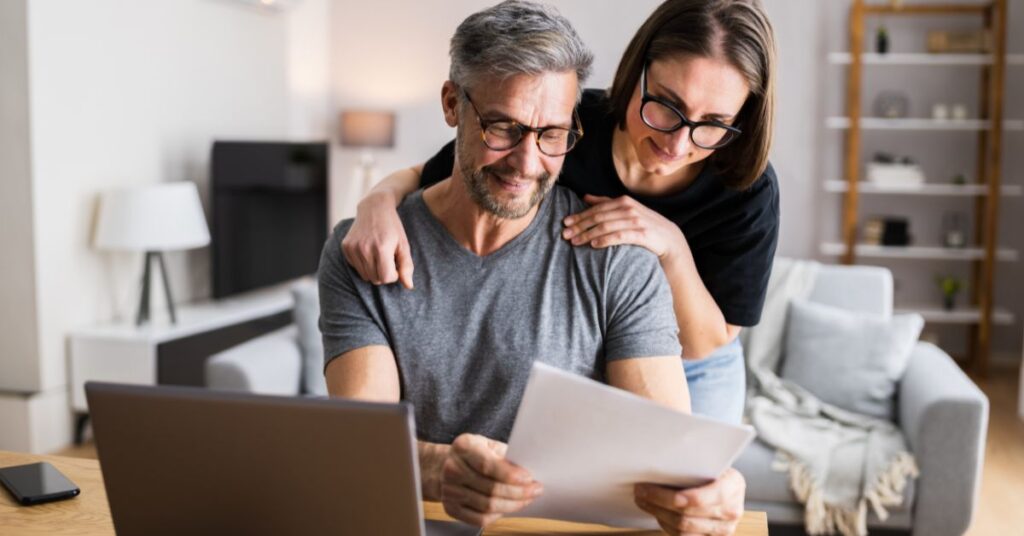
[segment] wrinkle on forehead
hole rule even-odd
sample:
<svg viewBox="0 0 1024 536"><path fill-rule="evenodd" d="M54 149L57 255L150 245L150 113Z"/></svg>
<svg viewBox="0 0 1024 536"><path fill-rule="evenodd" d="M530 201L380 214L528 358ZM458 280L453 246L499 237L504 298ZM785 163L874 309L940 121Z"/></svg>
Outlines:
<svg viewBox="0 0 1024 536"><path fill-rule="evenodd" d="M536 128L548 126L569 126L572 122L572 112L576 103L577 87L575 71L562 73L547 73L540 75L517 75L500 79L482 79L481 83L471 89L473 101L485 118L490 114L501 114L522 124Z"/></svg>

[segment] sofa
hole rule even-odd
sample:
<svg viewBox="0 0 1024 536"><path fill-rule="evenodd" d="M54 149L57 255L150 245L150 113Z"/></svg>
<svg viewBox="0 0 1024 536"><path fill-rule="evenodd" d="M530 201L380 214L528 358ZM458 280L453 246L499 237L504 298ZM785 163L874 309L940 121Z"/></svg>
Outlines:
<svg viewBox="0 0 1024 536"><path fill-rule="evenodd" d="M904 504L883 521L871 513L867 521L871 533L937 536L963 534L969 525L978 499L988 417L988 399L945 352L930 343L920 342L913 348L909 363L897 389L897 422L917 460L921 477L906 487ZM313 382L318 375L322 378L322 346L317 345L314 319L319 316L314 284L307 282L294 289L296 324L246 342L216 355L207 362L207 383L209 387L278 395L323 394ZM766 511L773 534L803 534L803 509L789 487L786 473L772 470L774 454L768 446L755 440L735 464L747 481L747 509ZM809 301L854 311L891 316L893 311L893 281L890 271L878 267L828 265L821 268Z"/></svg>
<svg viewBox="0 0 1024 536"><path fill-rule="evenodd" d="M905 488L903 507L891 509L885 522L869 512L868 527L871 534L911 534L915 536L963 535L970 523L978 500L988 418L988 399L947 354L931 343L918 341L911 352L908 366L897 386L896 401L896 423L903 432L920 470L920 477ZM747 509L767 512L773 535L802 534L804 510L789 487L787 474L771 469L775 454L767 445L755 439L734 466L747 478ZM879 267L827 265L821 267L809 298L811 302L888 317L893 314L893 282L891 272Z"/></svg>

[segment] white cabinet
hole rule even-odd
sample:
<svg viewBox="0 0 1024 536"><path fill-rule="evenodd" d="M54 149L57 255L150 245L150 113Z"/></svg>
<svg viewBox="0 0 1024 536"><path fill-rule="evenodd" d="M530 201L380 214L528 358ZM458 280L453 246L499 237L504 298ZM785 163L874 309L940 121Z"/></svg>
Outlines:
<svg viewBox="0 0 1024 536"><path fill-rule="evenodd" d="M75 330L70 335L70 358L71 406L80 416L76 440L80 438L84 414L88 411L83 384L89 381L95 381L151 385L159 384L202 385L202 364L208 356L291 322L292 299L288 284L271 288L226 299L186 305L178 308L178 324L171 325L165 320L158 319L151 324L139 327L131 323L108 324Z"/></svg>

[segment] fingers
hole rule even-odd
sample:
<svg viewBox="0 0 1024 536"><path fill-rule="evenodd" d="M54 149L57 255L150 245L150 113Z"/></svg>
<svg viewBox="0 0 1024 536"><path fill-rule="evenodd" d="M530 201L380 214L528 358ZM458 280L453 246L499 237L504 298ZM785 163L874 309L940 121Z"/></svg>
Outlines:
<svg viewBox="0 0 1024 536"><path fill-rule="evenodd" d="M444 483L465 488L479 495L496 499L517 502L528 502L538 496L542 491L541 485L537 482L521 485L498 482L479 473L471 467L462 459L456 456L447 459L444 468ZM509 504L508 508L520 509L527 504ZM483 506L479 511L488 511Z"/></svg>
<svg viewBox="0 0 1024 536"><path fill-rule="evenodd" d="M709 535L732 534L743 514L743 503L745 492L745 480L739 472L731 468L719 478L705 485L682 490L651 484L639 484L635 486L635 500L638 507L654 515L663 529L672 534L705 534Z"/></svg>
<svg viewBox="0 0 1024 536"><path fill-rule="evenodd" d="M507 445L477 435L465 434L455 439L443 468L442 499L446 511L453 517L474 525L483 526L494 521L504 514L518 511L525 507L543 492L540 484L534 481L528 472L504 459Z"/></svg>
<svg viewBox="0 0 1024 536"><path fill-rule="evenodd" d="M642 500L660 508L676 511L680 511L689 505L687 497L682 494L680 490L652 484L639 484L635 486L635 494L638 500Z"/></svg>
<svg viewBox="0 0 1024 536"><path fill-rule="evenodd" d="M406 238L402 237L396 245L385 242L365 242L361 243L351 242L347 238L342 241L341 247L343 254L348 262L355 270L361 279L375 285L382 285L400 282L406 288L412 290L414 286L413 280L414 266L409 244Z"/></svg>
<svg viewBox="0 0 1024 536"><path fill-rule="evenodd" d="M589 244L593 247L604 247L626 243L637 244L646 236L647 232L639 221L633 219L608 221L597 225L570 239L573 245Z"/></svg>
<svg viewBox="0 0 1024 536"><path fill-rule="evenodd" d="M726 512L742 514L743 506L743 499L745 495L745 480L740 473L731 467L718 479L702 486L682 490L680 494L685 497L689 505L695 507L703 507L720 506Z"/></svg>
<svg viewBox="0 0 1024 536"><path fill-rule="evenodd" d="M380 285L393 283L398 280L398 275L395 263L396 253L394 251L390 254L386 251L391 248L383 247L385 248L375 248L372 252L372 262L374 278L370 281L375 285Z"/></svg>
<svg viewBox="0 0 1024 536"><path fill-rule="evenodd" d="M478 473L495 481L512 484L523 485L531 483L533 479L526 470L504 459L504 449L502 445L477 435L463 434L453 442L453 453L467 463L469 467Z"/></svg>
<svg viewBox="0 0 1024 536"><path fill-rule="evenodd" d="M409 245L407 240L401 240L395 256L398 273L398 277L401 283L406 289L410 290L414 289L413 277L414 267Z"/></svg>
<svg viewBox="0 0 1024 536"><path fill-rule="evenodd" d="M346 237L341 243L341 249L346 260L349 264L357 273L361 279L368 282L372 279L372 275L370 271L366 269L365 259L357 247L349 241L349 237Z"/></svg>
<svg viewBox="0 0 1024 536"><path fill-rule="evenodd" d="M483 513L510 513L518 511L524 508L540 494L539 485L530 488L498 484L494 486L492 482L475 479L471 482L465 478L467 474L454 477L446 471L444 482L442 486L442 496L445 501L458 503L475 511Z"/></svg>
<svg viewBox="0 0 1024 536"><path fill-rule="evenodd" d="M694 516L658 506L638 497L635 502L639 508L655 517L659 525L667 533L673 535L702 535L725 536L732 535L738 524L736 520L724 520Z"/></svg>
<svg viewBox="0 0 1024 536"><path fill-rule="evenodd" d="M636 498L635 503L640 509L654 516L660 527L669 535L677 535L681 534L680 526L682 518L681 514L657 506L640 498Z"/></svg>
<svg viewBox="0 0 1024 536"><path fill-rule="evenodd" d="M574 228L578 226L582 227L582 230L590 226L584 223L599 214L610 211L616 211L623 210L636 211L642 206L637 202L628 196L624 196L615 199L603 198L594 198L603 200L602 201L576 214L570 215L563 219L563 224L570 228Z"/></svg>

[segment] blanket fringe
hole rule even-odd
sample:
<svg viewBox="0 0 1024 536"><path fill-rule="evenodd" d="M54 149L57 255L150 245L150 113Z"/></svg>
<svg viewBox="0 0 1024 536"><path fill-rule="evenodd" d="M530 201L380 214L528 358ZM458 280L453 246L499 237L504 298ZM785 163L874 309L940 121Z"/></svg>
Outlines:
<svg viewBox="0 0 1024 536"><path fill-rule="evenodd" d="M866 500L879 519L886 520L888 516L887 506L900 506L903 501L903 494L909 478L916 478L920 475L915 459L911 453L904 451L899 453L890 460L888 467L880 474L864 495L862 502Z"/></svg>
<svg viewBox="0 0 1024 536"><path fill-rule="evenodd" d="M897 506L903 503L903 493L909 478L915 478L920 474L913 455L905 451L894 456L886 470L882 472L864 496L859 500L856 509L851 509L825 502L821 484L816 481L807 466L783 451L779 451L772 467L776 470L788 472L791 487L798 500L805 505L805 531L811 535L829 535L838 533L844 536L866 536L868 532L866 527L867 509L869 504L879 519L884 520L889 516L885 506Z"/></svg>

